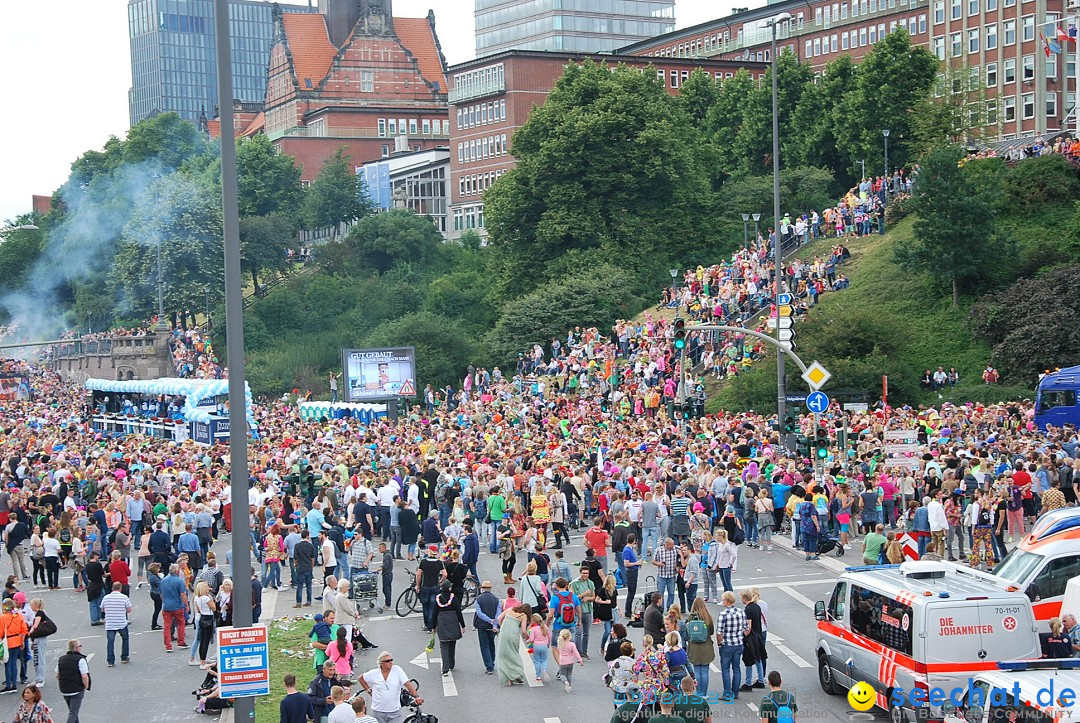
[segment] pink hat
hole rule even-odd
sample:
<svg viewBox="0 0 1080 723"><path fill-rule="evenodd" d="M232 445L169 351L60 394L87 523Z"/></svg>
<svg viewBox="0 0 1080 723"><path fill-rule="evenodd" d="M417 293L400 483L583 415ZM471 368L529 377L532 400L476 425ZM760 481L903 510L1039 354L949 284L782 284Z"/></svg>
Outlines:
<svg viewBox="0 0 1080 723"><path fill-rule="evenodd" d="M26 596L23 592L19 591L13 595L13 599L15 603L21 605L25 604L26 600Z"/></svg>
<svg viewBox="0 0 1080 723"><path fill-rule="evenodd" d="M699 502L694 504L693 509L695 513L704 511L704 506Z"/></svg>

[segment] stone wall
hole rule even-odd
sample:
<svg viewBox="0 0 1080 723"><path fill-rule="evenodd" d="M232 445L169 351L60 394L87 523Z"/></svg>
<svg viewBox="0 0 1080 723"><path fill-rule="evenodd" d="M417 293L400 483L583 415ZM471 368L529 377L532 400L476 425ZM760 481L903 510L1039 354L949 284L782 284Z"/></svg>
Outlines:
<svg viewBox="0 0 1080 723"><path fill-rule="evenodd" d="M112 338L110 351L98 350L61 355L49 361L49 368L57 372L68 382L81 384L90 378L113 379L119 380L150 379L176 376L168 346L168 333L156 333L146 336L124 336Z"/></svg>

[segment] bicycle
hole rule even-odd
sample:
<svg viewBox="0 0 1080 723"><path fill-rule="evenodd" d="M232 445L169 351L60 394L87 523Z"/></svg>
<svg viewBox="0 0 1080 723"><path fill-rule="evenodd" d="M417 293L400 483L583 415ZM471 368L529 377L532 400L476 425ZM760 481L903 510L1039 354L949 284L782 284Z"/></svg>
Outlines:
<svg viewBox="0 0 1080 723"><path fill-rule="evenodd" d="M398 597L395 606L395 611L399 617L406 617L411 613L415 613L421 611L421 605L418 591L416 589L415 584L411 582L415 576L413 571L406 569L406 579L410 579L410 584L406 587Z"/></svg>
<svg viewBox="0 0 1080 723"><path fill-rule="evenodd" d="M478 580L474 576L470 575L465 579L462 597L462 609L466 609L471 607L480 593L480 585Z"/></svg>
<svg viewBox="0 0 1080 723"><path fill-rule="evenodd" d="M416 703L416 698L409 694L408 691L403 689L401 696L401 702L404 707L408 707L413 711L410 715L404 719L403 723L438 723L438 718L433 715L423 713L420 705ZM413 685L415 690L419 693L419 684L417 680L413 679L410 681Z"/></svg>

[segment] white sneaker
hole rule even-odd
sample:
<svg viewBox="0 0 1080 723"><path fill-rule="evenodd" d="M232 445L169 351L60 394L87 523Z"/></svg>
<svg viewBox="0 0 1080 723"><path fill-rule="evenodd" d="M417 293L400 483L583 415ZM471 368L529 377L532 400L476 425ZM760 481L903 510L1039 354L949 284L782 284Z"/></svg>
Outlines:
<svg viewBox="0 0 1080 723"><path fill-rule="evenodd" d="M188 660L188 665L191 666L195 666L200 665L199 661L198 661L193 658Z"/></svg>
<svg viewBox="0 0 1080 723"><path fill-rule="evenodd" d="M572 692L572 687L569 681L564 681L564 687L566 692L568 693Z"/></svg>

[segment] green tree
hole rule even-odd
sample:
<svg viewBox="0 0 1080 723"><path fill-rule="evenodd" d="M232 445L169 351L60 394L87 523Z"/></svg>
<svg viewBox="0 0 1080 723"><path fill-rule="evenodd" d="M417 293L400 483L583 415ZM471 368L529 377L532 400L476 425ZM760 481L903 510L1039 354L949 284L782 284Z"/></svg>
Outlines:
<svg viewBox="0 0 1080 723"><path fill-rule="evenodd" d="M918 155L941 143L975 144L985 136L990 118L985 89L978 67L970 66L966 62L956 66L944 64L934 83L934 93L926 95L917 101L913 112L911 149Z"/></svg>
<svg viewBox="0 0 1080 723"><path fill-rule="evenodd" d="M999 252L994 238L993 207L989 199L976 192L975 184L971 183L958 163L967 155L958 145L941 145L932 150L921 160L921 169L913 191L912 210L918 217L914 225L914 241L898 249L898 260L912 268L921 269L951 286L954 309L958 307L961 290L972 291L976 282L987 277L987 265Z"/></svg>
<svg viewBox="0 0 1080 723"><path fill-rule="evenodd" d="M740 167L743 171L754 174L771 170L772 160L772 68L770 67L759 84L744 99L741 105L743 118L735 139L735 151L741 162ZM793 53L784 50L777 58L777 113L781 139L798 136L802 131L794 125L792 120L797 104L807 85L812 83L813 73L809 66L799 62Z"/></svg>
<svg viewBox="0 0 1080 723"><path fill-rule="evenodd" d="M797 168L783 168L780 175L781 185L781 211L793 214L821 210L832 203L831 187L834 181L832 174L826 169L801 167ZM737 176L729 180L720 191L721 207L740 213L762 213L761 227L764 234L773 224L773 181L771 175Z"/></svg>
<svg viewBox="0 0 1080 723"><path fill-rule="evenodd" d="M693 125L701 131L705 128L706 120L711 109L716 103L719 93L719 86L710 73L698 69L693 71L681 87L677 99L678 103L683 109Z"/></svg>
<svg viewBox="0 0 1080 723"><path fill-rule="evenodd" d="M175 112L167 112L141 121L130 128L126 140L121 143L122 159L125 164L135 164L152 161L167 169L178 169L187 158L205 151L206 141L194 124L184 120ZM109 151L108 145L106 151L107 155Z"/></svg>
<svg viewBox="0 0 1080 723"><path fill-rule="evenodd" d="M840 107L837 140L847 149L853 160L865 159L869 165L873 159L882 158L884 143L882 130L889 130L889 161L892 168L904 166L912 156L909 145L912 138L913 108L930 90L938 69L939 61L928 49L912 46L907 31L899 28L878 41L857 66L853 89L845 95Z"/></svg>
<svg viewBox="0 0 1080 723"><path fill-rule="evenodd" d="M409 210L397 209L362 218L344 239L327 245L326 255L330 270L337 273L349 273L354 270L370 269L382 273L388 272L396 263L411 263L415 269L425 270L436 261L443 238L430 220Z"/></svg>
<svg viewBox="0 0 1080 723"><path fill-rule="evenodd" d="M715 102L708 112L705 124L705 136L713 145L716 153L714 166L711 170L715 182L721 182L739 166L739 157L736 152L735 141L743 125L744 109L747 99L755 90L755 81L745 69L740 69L732 78L726 79L720 87Z"/></svg>
<svg viewBox="0 0 1080 723"><path fill-rule="evenodd" d="M0 293L22 288L29 277L30 271L41 256L44 246L44 232L40 229L16 229L15 227L26 225L37 225L33 214L26 214L6 223L9 230L0 231Z"/></svg>
<svg viewBox="0 0 1080 723"><path fill-rule="evenodd" d="M700 237L710 229L714 208L707 169L697 152L699 137L686 115L655 77L633 69L608 67L588 62L581 65L570 64L543 106L535 109L524 126L514 134L513 148L518 164L485 195L487 223L503 290L521 294L545 281L542 271L548 263L570 249L599 249L625 266L640 268L708 244Z"/></svg>
<svg viewBox="0 0 1080 723"><path fill-rule="evenodd" d="M331 240L336 238L340 224L354 222L374 212L374 207L365 188L361 177L354 172L347 149L343 146L336 151L333 157L326 160L319 174L307 192L303 207L304 224L309 229L331 228Z"/></svg>
<svg viewBox="0 0 1080 723"><path fill-rule="evenodd" d="M438 277L432 281L428 287L424 304L424 310L457 319L477 329L488 329L495 321L499 313L490 300L490 282L482 269L471 269L458 271Z"/></svg>
<svg viewBox="0 0 1080 723"><path fill-rule="evenodd" d="M252 216L241 216L239 220L239 232L242 270L251 275L255 296L262 296L259 274L265 271L280 271L287 266L287 251L294 241L293 224L280 213L273 213L268 215Z"/></svg>
<svg viewBox="0 0 1080 723"><path fill-rule="evenodd" d="M478 345L469 328L460 321L422 310L379 325L364 339L364 346L371 347L413 346L416 350L416 369L419 394L427 383L436 386L458 383L469 364L477 362Z"/></svg>
<svg viewBox="0 0 1080 723"><path fill-rule="evenodd" d="M786 163L827 168L847 179L854 161L837 139L838 114L843 98L851 86L855 75L855 66L850 55L841 55L829 63L819 80L805 84L796 104L790 123L796 132L781 136L783 159Z"/></svg>
<svg viewBox="0 0 1080 723"><path fill-rule="evenodd" d="M239 211L242 216L266 216L277 213L296 228L303 194L301 183L301 170L291 156L277 152L265 134L258 134L249 139L242 139L236 149L237 162ZM209 175L216 179L220 179L220 161L213 165Z"/></svg>

